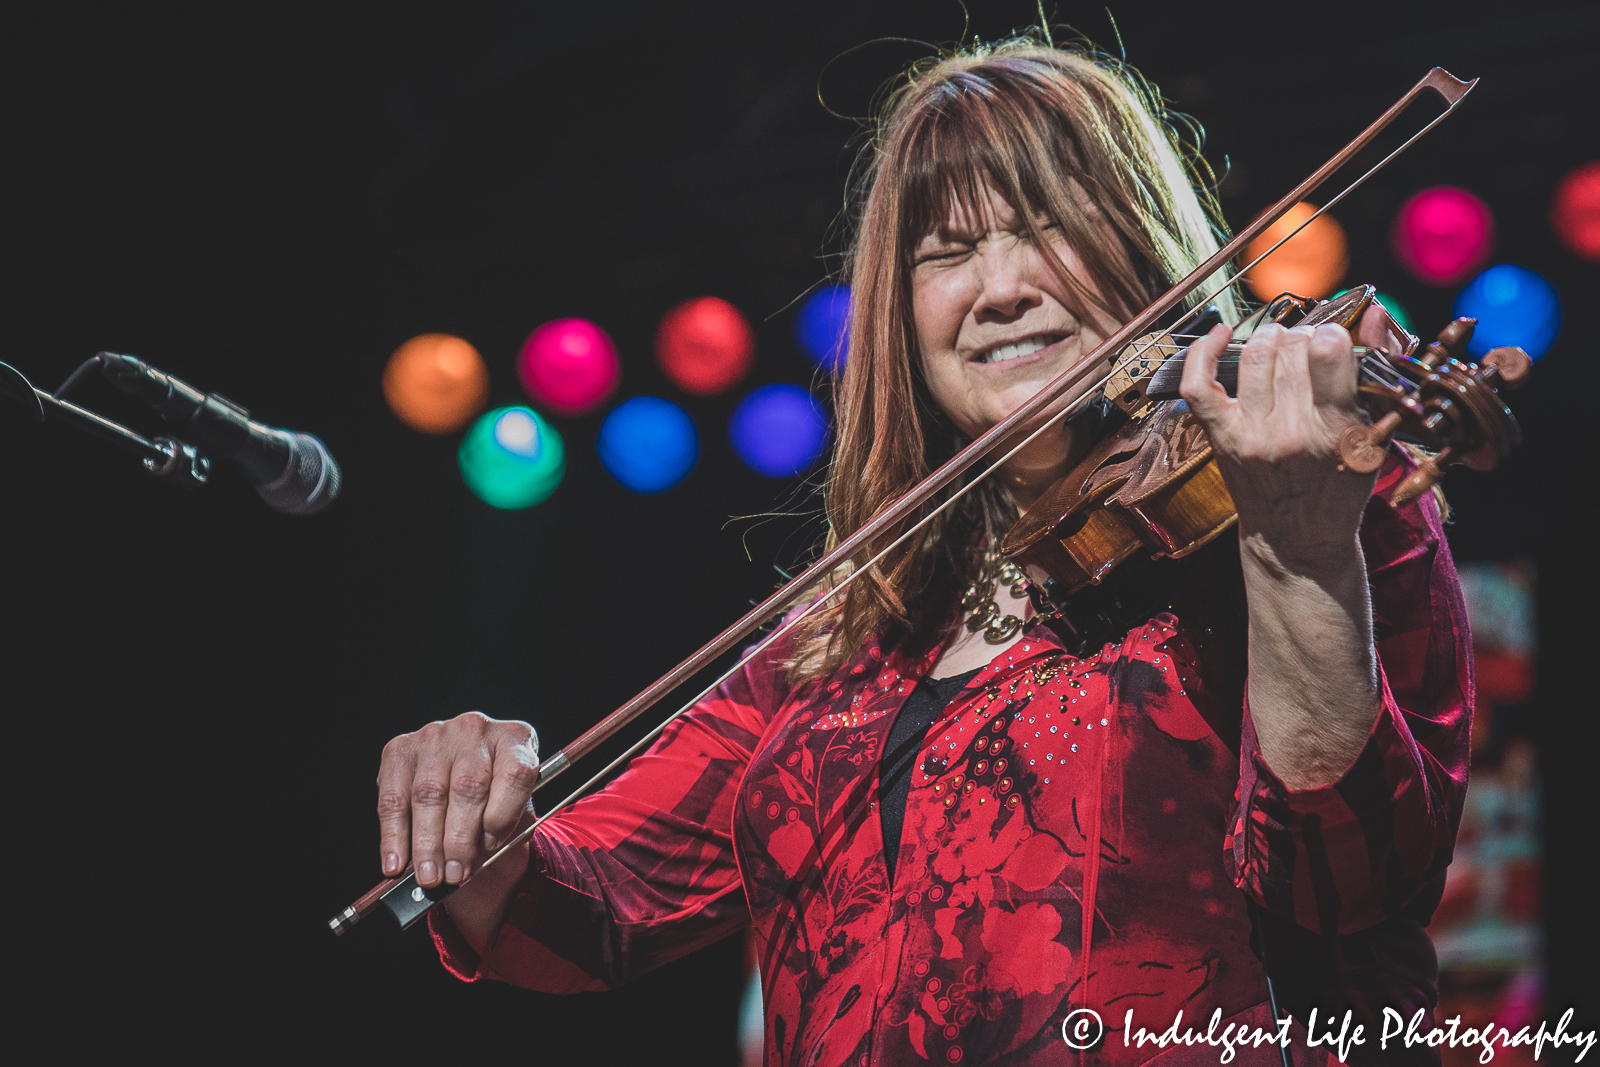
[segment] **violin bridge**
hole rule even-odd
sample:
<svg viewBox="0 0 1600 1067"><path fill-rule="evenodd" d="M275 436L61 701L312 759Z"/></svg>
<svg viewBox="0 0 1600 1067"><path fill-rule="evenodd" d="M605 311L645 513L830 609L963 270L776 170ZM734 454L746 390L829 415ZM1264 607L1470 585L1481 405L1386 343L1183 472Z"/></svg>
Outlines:
<svg viewBox="0 0 1600 1067"><path fill-rule="evenodd" d="M1146 335L1130 343L1118 356L1103 391L1105 397L1134 419L1143 419L1155 405L1146 395L1151 379L1164 362L1184 347L1174 341L1169 331Z"/></svg>

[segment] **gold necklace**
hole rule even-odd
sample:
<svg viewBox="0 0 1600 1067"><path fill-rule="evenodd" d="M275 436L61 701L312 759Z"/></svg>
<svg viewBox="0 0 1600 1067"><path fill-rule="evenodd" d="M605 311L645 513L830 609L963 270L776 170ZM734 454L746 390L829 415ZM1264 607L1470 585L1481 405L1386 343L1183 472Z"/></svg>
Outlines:
<svg viewBox="0 0 1600 1067"><path fill-rule="evenodd" d="M961 600L961 609L969 613L965 623L966 630L975 633L982 629L986 642L998 645L1015 636L1023 626L1023 620L1015 615L1001 615L995 598L998 582L1006 582L1014 598L1029 597L1030 584L1024 572L1014 563L1003 557L991 555L986 557L977 580L968 587Z"/></svg>

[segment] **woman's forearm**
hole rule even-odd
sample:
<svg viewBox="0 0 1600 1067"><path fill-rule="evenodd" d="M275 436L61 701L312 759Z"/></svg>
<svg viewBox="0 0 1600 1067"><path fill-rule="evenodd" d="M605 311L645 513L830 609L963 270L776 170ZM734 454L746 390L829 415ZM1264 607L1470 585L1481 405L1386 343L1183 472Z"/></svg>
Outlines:
<svg viewBox="0 0 1600 1067"><path fill-rule="evenodd" d="M1299 790L1327 786L1342 777L1362 751L1381 704L1367 577L1360 545L1353 536L1347 545L1318 555L1313 562L1288 559L1260 536L1241 537L1241 554L1249 607L1249 706L1260 749L1269 766L1289 788Z"/></svg>
<svg viewBox="0 0 1600 1067"><path fill-rule="evenodd" d="M1180 391L1207 431L1238 513L1241 553L1249 611L1248 700L1260 752L1276 775L1292 790L1327 786L1343 777L1362 751L1381 706L1368 577L1357 533L1374 488L1376 471L1359 475L1339 461L1342 435L1367 420L1358 402L1357 363L1349 332L1333 324L1289 330L1271 323L1256 330L1241 352L1234 398L1216 381L1217 363L1230 337L1227 329L1219 326L1189 347ZM1367 344L1384 343L1385 316L1369 307L1358 328Z"/></svg>

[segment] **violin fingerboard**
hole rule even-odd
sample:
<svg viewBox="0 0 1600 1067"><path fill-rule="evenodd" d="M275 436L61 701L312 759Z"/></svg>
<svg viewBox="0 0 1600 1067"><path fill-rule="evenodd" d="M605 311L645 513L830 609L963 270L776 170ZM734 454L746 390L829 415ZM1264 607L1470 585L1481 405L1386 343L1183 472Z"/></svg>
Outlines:
<svg viewBox="0 0 1600 1067"><path fill-rule="evenodd" d="M1166 361L1153 375L1145 393L1148 400L1156 402L1180 398L1179 389L1188 349L1184 348ZM1239 357L1237 352L1229 351L1222 356L1217 367L1216 379L1224 388L1229 396L1236 396Z"/></svg>

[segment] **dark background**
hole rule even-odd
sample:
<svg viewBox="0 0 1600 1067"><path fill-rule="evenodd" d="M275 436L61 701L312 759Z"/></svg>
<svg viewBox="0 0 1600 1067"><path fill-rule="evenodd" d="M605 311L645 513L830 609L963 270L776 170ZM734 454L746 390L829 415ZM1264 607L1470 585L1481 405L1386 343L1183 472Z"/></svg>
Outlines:
<svg viewBox="0 0 1600 1067"><path fill-rule="evenodd" d="M0 218L6 360L48 389L99 348L127 351L245 403L264 421L318 432L345 466L345 494L326 514L303 520L270 513L232 469L191 494L153 484L129 459L64 428L1 417L7 806L13 1028L39 1026L62 1052L105 1041L184 1056L301 1055L555 1062L732 1062L740 947L730 941L612 994L559 999L448 978L423 934L339 943L322 923L377 879L373 776L387 737L470 708L536 722L549 753L723 627L813 545L819 529L803 486L760 478L736 463L722 429L738 395L758 383L813 380L783 308L836 265L836 217L858 127L823 110L863 115L873 88L925 48L885 43L829 60L884 34L949 43L963 31L953 2L610 3L102 10L62 6L1 22L6 197ZM1551 1019L1572 1002L1589 1027L1600 1023L1593 983L1594 699L1579 687L1593 630L1588 555L1595 350L1588 313L1600 272L1559 245L1544 217L1557 178L1596 155L1595 5L1521 2L1496 8L1391 2L1317 5L1124 3L1116 9L1127 57L1207 127L1211 162L1233 161L1222 203L1236 226L1281 194L1435 64L1485 81L1454 118L1334 212L1352 238L1351 275L1399 297L1425 334L1447 321L1452 293L1408 280L1388 252L1387 225L1402 198L1432 183L1461 183L1488 201L1499 220L1496 260L1536 268L1561 291L1567 326L1515 404L1528 441L1499 471L1451 479L1459 559L1532 559L1540 572L1541 679L1534 724L1545 774ZM565 484L537 509L497 513L468 494L455 468L455 438L423 437L391 417L378 390L383 361L406 337L437 330L467 337L490 363L494 403L520 402L511 357L534 325L574 314L596 320L617 340L625 368L618 398L652 392L684 403L702 429L701 464L677 490L640 498L609 480L592 450L599 417L557 420L570 452ZM758 364L738 390L716 399L687 398L664 381L649 355L655 321L675 302L705 293L729 298L757 323ZM972 1L972 30L987 40L1035 19L1031 3ZM1114 51L1117 39L1100 5L1060 3L1053 12ZM122 398L91 387L83 399L150 432L157 424ZM798 514L762 524L727 519L777 509Z"/></svg>

